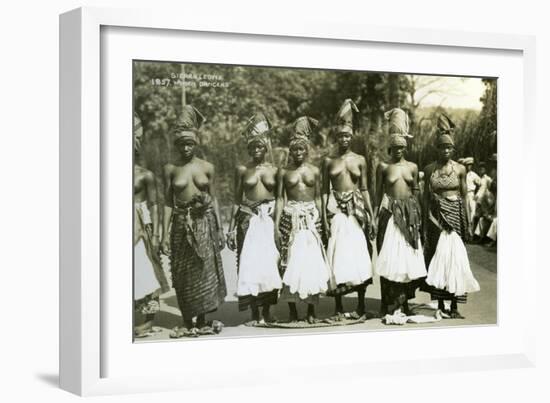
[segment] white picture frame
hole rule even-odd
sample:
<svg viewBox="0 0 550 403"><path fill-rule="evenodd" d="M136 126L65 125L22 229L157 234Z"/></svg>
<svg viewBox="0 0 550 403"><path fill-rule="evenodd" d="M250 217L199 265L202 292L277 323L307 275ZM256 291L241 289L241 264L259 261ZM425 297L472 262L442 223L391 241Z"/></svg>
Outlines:
<svg viewBox="0 0 550 403"><path fill-rule="evenodd" d="M60 15L60 384L63 389L82 395L146 392L238 384L242 386L274 382L273 375L277 371L277 383L295 377L318 379L344 379L348 376L400 373L527 367L535 363L535 322L527 311L516 321L507 320L518 313L503 300L514 280L525 306L534 306L536 283L528 280L536 277L535 243L529 242L528 234L535 234L535 211L520 200L515 207L506 201L513 182L515 188L534 189L533 178L522 176L506 165L513 150L517 151L516 159L527 161L534 151L535 40L529 36L364 26L304 18L299 24L240 18L217 20L205 15L182 19L181 14L147 10L122 10L98 8L82 8ZM499 125L511 117L501 115L513 107L521 106L517 116L509 125L519 130L514 137L499 136L499 159L504 160L499 169L499 216L499 251L499 324L495 327L475 329L429 329L410 332L388 332L369 335L375 342L389 345L399 337L423 338L436 344L438 336L472 340L479 335L487 339L498 338L493 349L484 354L482 347L467 354L466 344L455 351L421 352L398 350L383 357L361 355L317 359L308 349L312 345L334 346L344 341L347 349L365 342L365 334L328 334L307 342L312 336L258 338L174 343L145 343L138 353L156 360L156 365L167 364L156 376L133 374L122 366L116 371L108 370L104 362L123 346L113 343L106 332L108 305L104 269L110 256L122 253L106 242L102 233L110 198L106 196L114 179L107 140L101 135L108 129L102 119L102 92L109 91L102 79L102 46L102 30L113 27L169 33L216 34L267 42L288 41L306 45L312 41L328 41L330 46L373 44L379 48L398 46L420 52L431 49L470 52L480 58L489 53L512 55L514 65L503 86L515 89L507 99L505 90L499 100ZM273 355L283 351L299 351L304 361L291 357L268 367L257 356L266 345ZM193 372L177 371L168 363L171 357L184 354L195 366ZM235 365L225 368L208 364L223 353ZM239 351L246 351L250 354L236 363ZM518 263L522 272L514 274L509 271ZM244 367L248 369L246 380L239 375ZM433 73L450 73L434 67Z"/></svg>

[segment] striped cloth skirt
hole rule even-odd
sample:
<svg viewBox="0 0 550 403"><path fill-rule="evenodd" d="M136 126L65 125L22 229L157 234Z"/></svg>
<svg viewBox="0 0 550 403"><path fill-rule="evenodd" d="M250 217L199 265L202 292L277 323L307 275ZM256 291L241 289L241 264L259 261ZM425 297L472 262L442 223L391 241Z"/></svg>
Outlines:
<svg viewBox="0 0 550 403"><path fill-rule="evenodd" d="M176 292L178 304L184 319L190 319L198 315L215 311L224 301L227 291L220 253L221 249L218 237L218 227L210 195L202 193L189 202L176 207L173 211L171 231L171 264L172 282Z"/></svg>

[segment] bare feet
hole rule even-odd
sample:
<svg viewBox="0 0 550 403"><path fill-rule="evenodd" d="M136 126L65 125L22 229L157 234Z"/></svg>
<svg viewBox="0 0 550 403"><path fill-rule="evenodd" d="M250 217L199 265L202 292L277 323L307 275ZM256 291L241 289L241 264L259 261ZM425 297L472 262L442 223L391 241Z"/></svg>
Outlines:
<svg viewBox="0 0 550 403"><path fill-rule="evenodd" d="M314 324L319 323L319 320L312 315L308 315L307 320L308 323L310 324Z"/></svg>
<svg viewBox="0 0 550 403"><path fill-rule="evenodd" d="M450 311L450 317L453 319L464 319L465 317L460 314L458 310L455 309Z"/></svg>

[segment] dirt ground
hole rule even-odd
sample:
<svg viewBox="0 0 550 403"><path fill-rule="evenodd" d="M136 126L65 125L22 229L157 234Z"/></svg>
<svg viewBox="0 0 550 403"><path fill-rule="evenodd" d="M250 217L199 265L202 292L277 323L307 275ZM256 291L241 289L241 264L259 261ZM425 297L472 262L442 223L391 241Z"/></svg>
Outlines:
<svg viewBox="0 0 550 403"><path fill-rule="evenodd" d="M444 319L436 323L416 324L408 324L401 326L389 326L382 323L380 318L375 317L379 311L380 301L380 285L378 277L374 277L374 283L367 288L367 310L372 318L362 323L345 326L299 329L264 328L245 326L244 323L250 320L250 311L239 312L237 299L235 295L237 280L235 254L226 248L222 252L222 256L228 290L226 301L218 310L206 318L210 320L215 319L223 322L224 328L221 334L213 336L201 336L201 338L212 337L224 337L269 336L301 333L313 333L382 330L410 329L421 327L480 325L497 324L497 250L478 245L467 245L472 271L480 286L480 292L469 294L467 303L459 305L459 309L466 319ZM170 339L169 334L171 329L181 324L181 318L174 291L161 295L161 311L156 314L154 325L157 332L146 337L134 340L138 342L146 342L164 340L171 340L175 342L186 342L194 340L193 338ZM411 306L418 306L417 314L433 315L434 311L424 304L430 304L429 294L418 291ZM334 313L334 298L322 297L316 311L317 317L321 319L329 317ZM280 303L271 309L275 317L282 322L288 320L288 308L286 304ZM357 301L355 293L344 298L345 311L354 311ZM298 307L301 318L306 315L306 304Z"/></svg>

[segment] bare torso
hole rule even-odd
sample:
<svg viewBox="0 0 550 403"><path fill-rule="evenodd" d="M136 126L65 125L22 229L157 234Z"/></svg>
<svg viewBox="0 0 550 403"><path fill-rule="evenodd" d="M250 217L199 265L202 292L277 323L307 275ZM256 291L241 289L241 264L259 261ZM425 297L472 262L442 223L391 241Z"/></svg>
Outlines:
<svg viewBox="0 0 550 403"><path fill-rule="evenodd" d="M328 174L333 189L340 192L351 191L360 188L361 175L366 165L365 158L353 152L349 152L343 155L333 158L327 158L326 162Z"/></svg>
<svg viewBox="0 0 550 403"><path fill-rule="evenodd" d="M150 171L137 165L134 165L134 203L139 203L147 200L147 186L148 176L151 176L152 174Z"/></svg>
<svg viewBox="0 0 550 403"><path fill-rule="evenodd" d="M265 163L257 165L251 164L245 166L241 166L238 168L239 182L242 187L242 191L245 198L251 201L257 201L269 199L273 199L275 197L277 168L269 163Z"/></svg>
<svg viewBox="0 0 550 403"><path fill-rule="evenodd" d="M387 195L395 199L405 199L413 195L413 190L418 188L417 183L418 169L415 163L404 160L397 163L383 164L380 166L384 190Z"/></svg>
<svg viewBox="0 0 550 403"><path fill-rule="evenodd" d="M316 186L318 185L319 181L320 172L318 168L308 163L305 163L297 167L288 166L282 169L282 176L284 188L288 200L301 201L314 201L316 197Z"/></svg>
<svg viewBox="0 0 550 403"><path fill-rule="evenodd" d="M212 177L213 167L209 162L194 157L192 160L184 165L174 165L170 164L167 166L170 172L171 181L171 185L173 192L175 202L186 202L192 199L193 196L202 192L209 190Z"/></svg>

